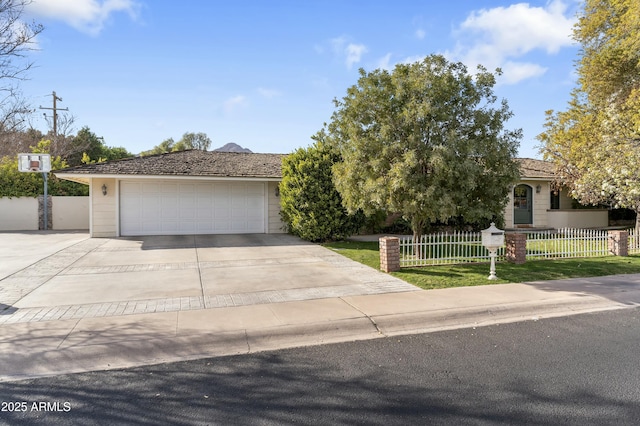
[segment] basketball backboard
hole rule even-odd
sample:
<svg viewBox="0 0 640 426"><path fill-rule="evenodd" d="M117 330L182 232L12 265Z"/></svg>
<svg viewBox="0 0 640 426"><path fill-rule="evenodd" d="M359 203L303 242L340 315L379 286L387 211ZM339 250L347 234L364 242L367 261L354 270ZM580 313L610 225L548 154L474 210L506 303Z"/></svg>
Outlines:
<svg viewBox="0 0 640 426"><path fill-rule="evenodd" d="M50 154L18 154L18 167L19 171L24 172L38 172L47 173L51 171L51 163Z"/></svg>

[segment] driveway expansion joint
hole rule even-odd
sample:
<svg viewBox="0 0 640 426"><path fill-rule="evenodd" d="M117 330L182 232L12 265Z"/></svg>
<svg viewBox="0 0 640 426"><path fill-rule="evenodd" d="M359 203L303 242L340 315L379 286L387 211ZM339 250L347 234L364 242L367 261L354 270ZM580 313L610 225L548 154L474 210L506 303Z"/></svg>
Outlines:
<svg viewBox="0 0 640 426"><path fill-rule="evenodd" d="M8 305L12 305L46 283L53 278L61 274L73 264L90 252L105 244L107 240L86 239L64 249L58 251L0 280L0 304Z"/></svg>

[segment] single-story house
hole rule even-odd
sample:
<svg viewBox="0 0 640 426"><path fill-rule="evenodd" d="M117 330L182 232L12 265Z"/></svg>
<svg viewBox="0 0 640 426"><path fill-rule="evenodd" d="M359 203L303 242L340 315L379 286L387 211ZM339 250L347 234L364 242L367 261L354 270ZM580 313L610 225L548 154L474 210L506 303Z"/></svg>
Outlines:
<svg viewBox="0 0 640 426"><path fill-rule="evenodd" d="M90 236L95 237L106 237L152 235L211 234L240 233L284 233L279 213L280 208L278 186L282 176L281 169L282 154L267 154L188 150L183 151L90 164L69 168L54 173L57 177L89 185L90 193Z"/></svg>
<svg viewBox="0 0 640 426"><path fill-rule="evenodd" d="M89 185L90 191L90 236L95 237L113 237L122 236L244 233L282 233L284 226L280 218L279 183L282 177L281 164L284 154L268 154L188 150L183 151L83 165L54 172L57 177ZM521 181L513 188L505 215L506 228L527 228L602 227L608 224L607 210L572 209L572 201L565 190L553 191L553 166L548 162L532 159L518 159L521 165Z"/></svg>
<svg viewBox="0 0 640 426"><path fill-rule="evenodd" d="M519 158L521 176L518 184L514 186L510 194L510 199L505 212L505 225L506 229L525 228L557 229L562 228L592 228L608 226L608 209L577 209L573 200L565 188L555 189L552 184L554 180L554 167L552 163L535 159Z"/></svg>

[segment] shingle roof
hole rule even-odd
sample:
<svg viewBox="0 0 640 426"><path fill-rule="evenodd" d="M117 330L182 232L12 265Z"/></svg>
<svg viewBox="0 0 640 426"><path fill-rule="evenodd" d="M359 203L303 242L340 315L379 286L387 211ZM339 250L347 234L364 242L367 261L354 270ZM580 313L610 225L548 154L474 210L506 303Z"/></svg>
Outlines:
<svg viewBox="0 0 640 426"><path fill-rule="evenodd" d="M515 159L520 163L520 170L522 178L538 178L553 179L555 176L554 172L555 172L554 164L552 162L528 158L519 158Z"/></svg>
<svg viewBox="0 0 640 426"><path fill-rule="evenodd" d="M85 165L59 170L58 173L64 174L87 175L95 174L100 175L151 175L233 177L247 177L278 178L282 177L281 164L284 154L270 154L225 152L194 150L182 151L141 157L137 157Z"/></svg>
<svg viewBox="0 0 640 426"><path fill-rule="evenodd" d="M81 175L150 175L232 177L282 178L281 166L282 158L287 154L273 154L226 152L192 150L183 151L90 164L60 170L55 173ZM518 158L522 178L535 178L554 179L554 167L552 162L527 158Z"/></svg>

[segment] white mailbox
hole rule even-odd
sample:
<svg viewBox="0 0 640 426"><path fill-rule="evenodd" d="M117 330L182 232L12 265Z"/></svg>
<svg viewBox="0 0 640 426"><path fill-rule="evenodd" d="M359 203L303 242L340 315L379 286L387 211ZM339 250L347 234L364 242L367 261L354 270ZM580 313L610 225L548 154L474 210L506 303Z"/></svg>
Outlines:
<svg viewBox="0 0 640 426"><path fill-rule="evenodd" d="M482 237L482 245L486 247L487 249L492 250L492 249L496 250L504 245L504 231L499 229L495 227L495 223L491 223L490 227L486 229L481 231Z"/></svg>
<svg viewBox="0 0 640 426"><path fill-rule="evenodd" d="M481 230L482 240L482 245L486 247L489 251L490 256L491 260L490 273L488 279L493 280L497 279L495 268L495 259L497 254L497 250L504 245L504 231L499 229L495 227L495 223L491 223L490 227L482 231Z"/></svg>

